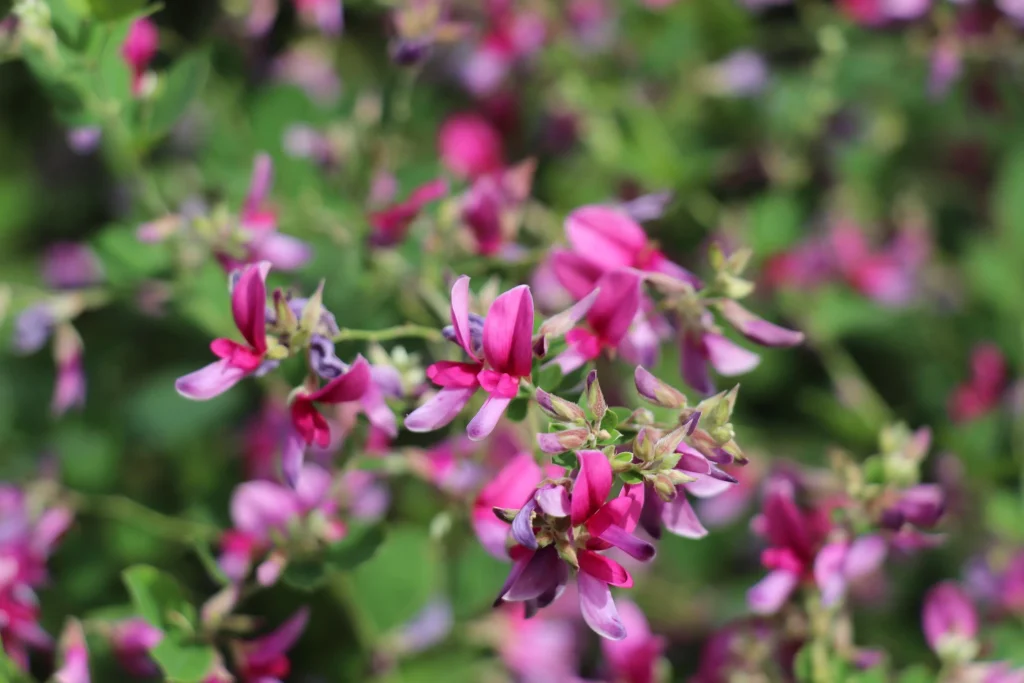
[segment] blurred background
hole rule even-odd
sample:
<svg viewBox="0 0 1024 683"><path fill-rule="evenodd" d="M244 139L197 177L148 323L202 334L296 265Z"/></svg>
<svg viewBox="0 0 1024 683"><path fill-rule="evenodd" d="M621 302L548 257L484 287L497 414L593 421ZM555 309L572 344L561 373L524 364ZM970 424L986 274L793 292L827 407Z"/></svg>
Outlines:
<svg viewBox="0 0 1024 683"><path fill-rule="evenodd" d="M220 240L242 211L272 210L278 231L311 245L309 262L270 281L308 293L325 277L324 301L343 328L374 331L407 322L434 328L446 323L448 277L463 273L509 285L533 281L540 307L555 311L563 299L533 279L550 246L564 243L562 220L575 207L670 192L667 208L644 226L668 257L705 274L709 244L751 248L752 310L808 334L801 348L764 351L762 365L743 378L735 422L751 461L730 504L699 510L712 533L700 542L669 536L631 595L668 644L673 680L691 680L710 632L746 612L744 592L762 574L749 530L760 475L786 461L826 469L837 447L858 461L879 451L879 430L897 421L934 431L924 478L947 486L946 545L897 563L854 612L860 645L884 645L896 664L930 660L918 623L924 586L963 574L969 558L1022 544L1024 433L1017 425L1021 396L1014 379L1024 346L1024 109L1020 5L1012 0L795 0L346 1L342 26L307 1L21 0L0 26L0 329L8 351L0 355L0 477L9 482L56 482L77 519L50 560L50 581L38 589L42 626L56 635L67 616L114 615L129 602L119 572L141 562L171 572L199 604L219 589L206 564L229 520L229 497L271 444L260 442L261 419L290 389L280 376L245 383L211 402L187 402L174 392L174 379L209 362L208 339L233 333ZM292 653L292 681L516 681L501 653L501 627L489 608L508 568L479 549L466 524L467 497L409 472L387 478L389 535L382 550L343 581L316 589L310 626ZM500 168L531 159L537 164L513 232L497 250L461 223L456 198L474 172L458 164ZM402 627L441 597L450 603L455 626L424 652L403 653ZM244 611L275 625L312 598L287 581L244 602ZM385 339L380 343L416 382L416 367L441 355L433 342ZM383 213L435 178L449 182L447 197L412 209L406 221ZM35 345L19 314L45 303L67 326ZM597 637L582 631L572 633L583 676L597 677ZM155 23L153 50L132 53L124 47L141 12ZM253 165L264 152L272 163L272 187L253 203ZM446 436L401 433L389 448L416 454ZM664 346L656 374L679 387L678 350ZM1020 625L999 637L998 656L1024 659ZM369 431L361 422L346 438L345 457L361 457ZM111 662L95 655L94 681L122 680ZM631 386L631 367L611 362L601 370ZM530 435L511 424L499 439L530 445ZM59 387L80 359L86 385ZM440 134L454 120L470 152ZM356 338L338 348L345 359L368 348ZM485 459L509 445L491 443L466 458ZM38 677L49 671L45 658L32 660ZM628 395L602 374L608 394Z"/></svg>

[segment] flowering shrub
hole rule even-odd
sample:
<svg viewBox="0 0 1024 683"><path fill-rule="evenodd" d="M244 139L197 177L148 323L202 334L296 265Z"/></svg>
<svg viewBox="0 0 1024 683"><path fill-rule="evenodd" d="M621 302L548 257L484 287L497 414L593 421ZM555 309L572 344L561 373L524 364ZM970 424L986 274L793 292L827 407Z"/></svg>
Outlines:
<svg viewBox="0 0 1024 683"><path fill-rule="evenodd" d="M0 141L0 331L9 350L0 359L0 680L11 683L376 681L694 683L1024 683L1024 430L1020 429L1024 150L1016 130L1023 12L1015 3L739 0L223 0L0 0Z"/></svg>

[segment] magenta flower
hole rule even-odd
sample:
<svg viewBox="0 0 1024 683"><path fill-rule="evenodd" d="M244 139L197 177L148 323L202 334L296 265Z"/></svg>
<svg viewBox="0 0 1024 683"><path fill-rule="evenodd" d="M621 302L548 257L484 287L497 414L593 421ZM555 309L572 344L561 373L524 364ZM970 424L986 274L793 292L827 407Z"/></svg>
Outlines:
<svg viewBox="0 0 1024 683"><path fill-rule="evenodd" d="M520 285L500 295L493 303L483 321L469 314L469 276L461 276L452 287L451 314L454 339L471 358L471 362L440 361L427 368L427 376L442 389L426 403L408 416L405 421L406 428L415 432L434 431L450 423L480 388L489 396L466 430L472 440L481 440L490 434L518 391L520 380L531 376L533 355L532 338L534 319L533 300L528 286Z"/></svg>
<svg viewBox="0 0 1024 683"><path fill-rule="evenodd" d="M826 544L817 554L813 569L815 581L821 592L823 605L829 606L838 603L846 593L849 583L872 574L883 564L887 551L886 542L878 535L865 535L857 538L851 542L839 541Z"/></svg>
<svg viewBox="0 0 1024 683"><path fill-rule="evenodd" d="M300 638L308 623L309 609L304 606L271 633L253 640L238 643L234 651L236 663L241 683L282 683L289 675L291 668L287 653Z"/></svg>
<svg viewBox="0 0 1024 683"><path fill-rule="evenodd" d="M831 525L827 512L817 507L804 509L796 504L793 484L786 480L778 479L768 483L761 516L756 520L758 531L768 539L769 547L762 552L761 564L770 571L768 575L748 591L747 600L750 609L757 614L771 614L777 612L800 583L813 583L815 579L814 567L817 553L822 546Z"/></svg>
<svg viewBox="0 0 1024 683"><path fill-rule="evenodd" d="M60 667L53 675L54 683L90 683L89 654L86 646L85 635L81 623L74 619L70 619L66 624L61 638L60 647L62 662Z"/></svg>
<svg viewBox="0 0 1024 683"><path fill-rule="evenodd" d="M948 410L951 419L957 422L967 422L978 418L990 412L999 404L1007 382L1007 370L1005 358L997 346L990 343L983 343L975 346L972 350L970 362L970 378L956 388L949 399Z"/></svg>
<svg viewBox="0 0 1024 683"><path fill-rule="evenodd" d="M598 295L586 314L587 328L576 328L569 331L565 337L568 348L551 361L558 364L565 375L606 353L615 354L624 341L629 330L640 309L641 301L641 278L634 272L626 268L604 274L597 282Z"/></svg>
<svg viewBox="0 0 1024 683"><path fill-rule="evenodd" d="M552 256L559 279L575 298L581 298L591 291L601 274L623 268L632 268L640 271L661 273L698 287L699 281L693 274L669 260L648 238L642 227L620 209L606 206L590 205L576 209L566 218L565 229L572 251L556 250Z"/></svg>
<svg viewBox="0 0 1024 683"><path fill-rule="evenodd" d="M925 638L932 650L941 656L951 656L970 646L978 634L979 620L975 607L960 587L955 583L947 581L932 587L926 595L922 615L922 622Z"/></svg>
<svg viewBox="0 0 1024 683"><path fill-rule="evenodd" d="M499 133L489 121L478 114L464 113L450 116L441 126L438 139L439 153L443 164L456 176L474 179L484 175L500 171L504 164L504 155L502 139Z"/></svg>
<svg viewBox="0 0 1024 683"><path fill-rule="evenodd" d="M341 33L344 23L342 0L294 0L297 11L300 19L305 25L316 28L328 35L337 35Z"/></svg>
<svg viewBox="0 0 1024 683"><path fill-rule="evenodd" d="M543 480L545 473L536 462L531 453L521 453L508 462L480 491L473 503L471 515L471 522L478 538L485 549L494 556L500 559L508 559L509 555L506 545L510 528L508 523L494 515L494 509L518 509L524 506L534 493L539 483ZM558 476L562 470L553 466L548 466L549 476Z"/></svg>
<svg viewBox="0 0 1024 683"><path fill-rule="evenodd" d="M151 625L143 619L137 617L124 620L115 624L111 633L111 644L114 654L120 665L126 672L135 677L150 677L155 676L160 672L157 666L148 653L163 640L164 635L161 630Z"/></svg>
<svg viewBox="0 0 1024 683"><path fill-rule="evenodd" d="M156 55L159 47L159 35L158 30L154 22L147 18L140 18L133 22L121 48L121 55L131 71L131 85L133 94L137 97L143 94L145 87L145 74L150 63Z"/></svg>
<svg viewBox="0 0 1024 683"><path fill-rule="evenodd" d="M829 233L835 266L838 273L852 287L864 295L881 304L889 306L901 306L911 301L918 291L919 271L929 257L931 247L927 234L919 228L912 226L903 227L888 246L880 250L872 251L862 231L854 224L847 221L839 221Z"/></svg>
<svg viewBox="0 0 1024 683"><path fill-rule="evenodd" d="M627 485L618 497L606 503L614 476L607 457L599 451L578 451L579 468L570 493L561 485L541 487L518 513L512 523L512 534L517 543L510 551L514 565L498 597L499 601L526 602L528 614L553 602L563 591L569 577L567 557L576 569L580 607L584 620L597 634L618 641L626 636L626 631L611 596L610 586L631 587L633 582L628 570L600 552L614 546L639 560L651 560L655 553L654 547L632 535L640 515L641 502L637 497L640 487ZM540 545L537 533L542 533L548 545ZM569 522L567 530L563 521L552 523L567 518Z"/></svg>
<svg viewBox="0 0 1024 683"><path fill-rule="evenodd" d="M534 166L531 160L516 166L478 176L461 199L461 218L472 233L478 254L488 256L500 255L516 226L516 216L529 196Z"/></svg>
<svg viewBox="0 0 1024 683"><path fill-rule="evenodd" d="M898 531L906 524L919 528L929 528L935 525L943 514L946 506L946 496L941 486L934 484L923 484L910 487L900 492L896 500L882 512L880 523L883 527Z"/></svg>
<svg viewBox="0 0 1024 683"><path fill-rule="evenodd" d="M287 540L308 526L306 522L314 512L318 516L314 531L321 542L334 542L344 537L346 529L344 523L337 517L338 505L331 497L332 478L327 471L315 465L307 464L301 470L293 488L262 480L246 482L236 488L231 500L231 516L233 528L224 534L221 543L220 567L227 577L235 582L242 582L249 574L253 561L272 550L279 539ZM272 553L256 569L257 582L265 586L274 584L287 563L287 558L280 553Z"/></svg>
<svg viewBox="0 0 1024 683"><path fill-rule="evenodd" d="M251 263L268 262L274 268L282 270L292 270L300 268L308 262L312 255L310 246L296 238L277 232L277 213L267 200L272 183L273 173L273 163L269 154L261 153L256 157L248 191L240 215L240 229L242 233L244 256L241 261L227 251L216 251L215 256L228 273Z"/></svg>
<svg viewBox="0 0 1024 683"><path fill-rule="evenodd" d="M675 496L669 502L665 502L650 483L645 486L642 496L643 509L639 524L655 539L661 537L662 528L675 535L693 539L703 538L708 532L697 516L688 498L687 492L699 498L712 498L726 492L736 483L736 479L698 452L685 444L681 444L676 450L681 456L675 468L689 475L693 480L677 486Z"/></svg>
<svg viewBox="0 0 1024 683"><path fill-rule="evenodd" d="M310 391L302 389L293 396L290 409L293 426L306 444L315 444L324 448L329 444L331 436L330 428L325 418L315 407L315 403L337 404L357 401L365 395L371 384L371 370L369 364L360 356L348 371L336 377L320 388Z"/></svg>
<svg viewBox="0 0 1024 683"><path fill-rule="evenodd" d="M51 402L51 412L56 416L60 416L72 408L79 408L84 405L86 396L86 380L82 363L83 345L81 338L71 325L62 325L57 328L54 344L54 358L56 366L56 378L53 396Z"/></svg>
<svg viewBox="0 0 1024 683"><path fill-rule="evenodd" d="M393 205L385 209L371 213L368 219L373 230L370 239L371 244L381 247L390 247L401 243L405 238L411 224L427 205L445 196L448 192L448 186L444 180L438 179L422 185L414 190L405 201Z"/></svg>
<svg viewBox="0 0 1024 683"><path fill-rule="evenodd" d="M563 618L545 618L544 613L529 618L521 603L505 603L501 611L503 627L498 645L498 652L508 669L524 683L547 683L576 681L579 655L579 646L576 626L573 622Z"/></svg>
<svg viewBox="0 0 1024 683"><path fill-rule="evenodd" d="M618 603L621 618L627 634L622 640L601 640L601 647L604 659L611 675L610 680L622 683L656 683L656 667L666 647L666 642L663 637L652 634L645 616L636 604L626 599Z"/></svg>
<svg viewBox="0 0 1024 683"><path fill-rule="evenodd" d="M206 400L216 397L259 369L265 358L268 349L265 328L267 298L265 281L270 269L270 263L263 262L245 267L232 291L232 312L236 326L246 343L242 344L225 338L215 339L211 344L211 350L220 360L178 379L175 384L176 389L183 397L194 400Z"/></svg>

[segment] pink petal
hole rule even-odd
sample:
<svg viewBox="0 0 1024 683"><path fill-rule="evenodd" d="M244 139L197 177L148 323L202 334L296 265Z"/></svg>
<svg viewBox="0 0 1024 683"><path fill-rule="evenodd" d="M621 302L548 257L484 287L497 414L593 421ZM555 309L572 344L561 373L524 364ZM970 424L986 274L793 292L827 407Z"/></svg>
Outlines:
<svg viewBox="0 0 1024 683"><path fill-rule="evenodd" d="M601 291L587 315L588 325L601 337L603 342L616 347L626 335L640 308L641 296L641 279L634 272L627 270L620 270L604 275L595 286Z"/></svg>
<svg viewBox="0 0 1024 683"><path fill-rule="evenodd" d="M682 376L688 385L701 394L710 395L715 391L709 374L707 358L705 354L703 340L685 332L682 337L680 359Z"/></svg>
<svg viewBox="0 0 1024 683"><path fill-rule="evenodd" d="M274 631L267 635L249 642L244 645L246 663L251 667L255 667L268 664L287 652L296 643L306 627L309 615L309 608L303 607Z"/></svg>
<svg viewBox="0 0 1024 683"><path fill-rule="evenodd" d="M467 434L471 440L478 441L487 437L494 429L512 400L511 398L504 398L492 395L485 401L483 405L467 426Z"/></svg>
<svg viewBox="0 0 1024 683"><path fill-rule="evenodd" d="M852 542L846 555L843 571L848 578L856 579L870 575L880 568L887 554L888 547L884 539L878 535L865 535L857 538Z"/></svg>
<svg viewBox="0 0 1024 683"><path fill-rule="evenodd" d="M476 392L475 388L464 388L442 389L424 404L408 415L404 422L405 428L413 432L430 432L441 428L451 423Z"/></svg>
<svg viewBox="0 0 1024 683"><path fill-rule="evenodd" d="M289 486L297 487L303 466L306 447L306 441L298 432L291 429L285 439L281 454L281 466L283 478Z"/></svg>
<svg viewBox="0 0 1024 683"><path fill-rule="evenodd" d="M415 207L416 214L427 204L442 198L448 193L448 185L446 181L442 179L436 179L418 187L412 192L406 201L406 204Z"/></svg>
<svg viewBox="0 0 1024 683"><path fill-rule="evenodd" d="M312 247L298 238L275 232L270 232L258 240L251 253L252 258L269 262L273 268L286 271L299 269L307 264L312 257Z"/></svg>
<svg viewBox="0 0 1024 683"><path fill-rule="evenodd" d="M232 366L228 360L220 360L201 369L177 379L175 385L177 392L183 397L194 400L207 400L215 397L226 391L250 373L246 370Z"/></svg>
<svg viewBox="0 0 1024 683"><path fill-rule="evenodd" d="M604 206L584 206L570 213L565 222L566 235L575 252L584 259L605 270L612 270L619 267L632 266L638 254L644 250L648 242L647 237L641 226L619 210Z"/></svg>
<svg viewBox="0 0 1024 683"><path fill-rule="evenodd" d="M504 162L503 144L499 133L488 120L476 114L459 114L449 117L443 124L439 132L438 145L442 163L456 175L473 178L488 173L500 170Z"/></svg>
<svg viewBox="0 0 1024 683"><path fill-rule="evenodd" d="M230 511L232 522L235 529L262 541L269 539L270 531L275 529L283 532L290 520L299 517L300 510L294 494L291 490L269 481L258 480L243 483L236 488L231 498Z"/></svg>
<svg viewBox="0 0 1024 683"><path fill-rule="evenodd" d="M523 506L528 498L534 494L537 485L544 478L544 474L535 461L531 453L523 452L511 459L480 492L474 506L486 508L493 518L492 507L517 509Z"/></svg>
<svg viewBox="0 0 1024 683"><path fill-rule="evenodd" d="M487 362L494 370L518 377L529 377L532 367L532 339L534 319L534 306L528 285L520 285L500 295L491 306L485 320L483 335L484 352Z"/></svg>
<svg viewBox="0 0 1024 683"><path fill-rule="evenodd" d="M473 349L469 319L469 301L470 295L469 286L470 280L469 276L463 275L456 280L451 291L451 298L450 315L457 341L470 357L478 361L480 360L476 355Z"/></svg>
<svg viewBox="0 0 1024 683"><path fill-rule="evenodd" d="M627 588L633 586L633 580L628 571L615 561L608 557L590 550L579 550L578 558L580 575L587 574L606 584Z"/></svg>
<svg viewBox="0 0 1024 683"><path fill-rule="evenodd" d="M549 485L539 490L536 494L536 499L539 507L544 514L556 517L566 517L571 514L571 510L568 493L565 487L560 485L554 486Z"/></svg>
<svg viewBox="0 0 1024 683"><path fill-rule="evenodd" d="M536 599L552 588L558 573L558 565L563 562L551 545L534 553L532 557L517 578L509 587L502 597L507 601L520 601Z"/></svg>
<svg viewBox="0 0 1024 683"><path fill-rule="evenodd" d="M747 592L747 603L752 612L759 615L770 615L776 613L788 599L799 582L799 576L784 570L777 570L770 573Z"/></svg>
<svg viewBox="0 0 1024 683"><path fill-rule="evenodd" d="M369 363L360 356L347 372L330 381L327 385L309 395L309 401L335 404L349 402L357 400L363 396L371 382L371 373Z"/></svg>
<svg viewBox="0 0 1024 683"><path fill-rule="evenodd" d="M398 435L397 419L385 399L384 394L375 381L371 381L365 392L360 399L362 408L372 426L385 434L388 438L393 439Z"/></svg>
<svg viewBox="0 0 1024 683"><path fill-rule="evenodd" d="M301 507L303 512L309 512L320 507L328 498L333 482L331 474L321 467L313 464L307 464L301 470L295 488L295 496Z"/></svg>
<svg viewBox="0 0 1024 683"><path fill-rule="evenodd" d="M662 523L669 532L682 537L696 539L703 538L708 533L697 517L685 494L678 493L672 501L665 503L662 509Z"/></svg>
<svg viewBox="0 0 1024 683"><path fill-rule="evenodd" d="M247 267L240 277L232 292L232 312L237 328L252 348L261 353L266 351L265 313L267 300L265 281L271 267L270 263L264 261Z"/></svg>
<svg viewBox="0 0 1024 683"><path fill-rule="evenodd" d="M611 467L606 456L601 451L585 450L577 453L579 464L579 471L573 484L571 500L572 520L573 526L582 524L602 507L611 490L613 475Z"/></svg>
<svg viewBox="0 0 1024 683"><path fill-rule="evenodd" d="M760 358L757 354L741 347L724 337L714 333L705 333L704 338L704 345L708 360L718 373L724 376L734 376L743 374L752 370L759 364Z"/></svg>
<svg viewBox="0 0 1024 683"><path fill-rule="evenodd" d="M735 485L734 483L722 480L703 474L692 474L698 479L693 482L688 482L682 485L686 490L699 498L709 498L719 495Z"/></svg>
<svg viewBox="0 0 1024 683"><path fill-rule="evenodd" d="M649 561L655 557L656 551L653 545L634 536L626 531L621 526L610 525L597 537L621 550L635 559L642 561Z"/></svg>
<svg viewBox="0 0 1024 683"><path fill-rule="evenodd" d="M273 180L273 163L269 154L261 153L255 157L248 193L244 203L243 212L250 213L258 211L269 193Z"/></svg>
<svg viewBox="0 0 1024 683"><path fill-rule="evenodd" d="M935 586L926 594L922 617L924 634L929 645L936 653L943 639L949 636L957 636L967 638L974 638L978 632L979 623L976 609L962 589L955 583L947 581Z"/></svg>
<svg viewBox="0 0 1024 683"><path fill-rule="evenodd" d="M428 378L438 386L454 388L476 388L479 383L478 377L480 373L481 365L474 363L465 363L449 361L440 361L428 367L426 373Z"/></svg>
<svg viewBox="0 0 1024 683"><path fill-rule="evenodd" d="M719 309L724 317L742 334L747 338L761 345L775 347L786 347L798 345L804 341L804 333L787 329L766 321L755 315L733 300L728 300L718 305Z"/></svg>
<svg viewBox="0 0 1024 683"><path fill-rule="evenodd" d="M551 251L550 264L556 279L570 294L576 300L582 299L594 289L604 270L597 267L574 252L556 248Z"/></svg>
<svg viewBox="0 0 1024 683"><path fill-rule="evenodd" d="M483 547L488 553L499 559L507 561L508 557L506 546L506 540L509 534L510 528L509 524L497 519L491 508L478 508L473 511L471 520L475 534Z"/></svg>
<svg viewBox="0 0 1024 683"><path fill-rule="evenodd" d="M546 367L551 364L557 365L560 369L563 376L567 375L583 366L588 362L593 359L593 357L577 348L570 346L564 351L556 356L543 366Z"/></svg>
<svg viewBox="0 0 1024 683"><path fill-rule="evenodd" d="M621 680L630 683L655 683L657 663L664 648L664 642L662 638L652 635L644 614L636 604L628 600L620 600L618 604L619 613L627 635L622 641L601 640L602 655L615 675L612 680Z"/></svg>
<svg viewBox="0 0 1024 683"><path fill-rule="evenodd" d="M610 640L622 640L626 635L626 630L620 619L607 584L581 571L578 575L577 580L581 612L586 623L597 634Z"/></svg>
<svg viewBox="0 0 1024 683"><path fill-rule="evenodd" d="M847 583L843 568L848 548L845 542L828 543L819 551L814 561L813 570L815 581L822 593L822 603L826 606L835 605L844 595Z"/></svg>

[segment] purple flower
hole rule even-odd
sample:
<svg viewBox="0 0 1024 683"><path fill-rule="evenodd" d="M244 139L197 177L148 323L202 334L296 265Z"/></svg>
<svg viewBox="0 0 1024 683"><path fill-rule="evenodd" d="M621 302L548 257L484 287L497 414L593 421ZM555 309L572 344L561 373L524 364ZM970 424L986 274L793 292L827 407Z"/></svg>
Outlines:
<svg viewBox="0 0 1024 683"><path fill-rule="evenodd" d="M86 381L82 364L83 346L81 338L71 325L63 325L57 328L54 346L54 354L56 365L56 378L54 391L51 403L51 412L58 417L72 408L79 408L84 405L86 396Z"/></svg>
<svg viewBox="0 0 1024 683"><path fill-rule="evenodd" d="M102 136L102 129L98 126L77 126L68 130L66 136L66 140L70 149L77 154L84 155L92 152L98 147Z"/></svg>
<svg viewBox="0 0 1024 683"><path fill-rule="evenodd" d="M756 95L762 91L766 85L769 77L768 65L762 56L753 50L746 49L737 51L710 66L710 84L714 92L724 95L736 97L748 97Z"/></svg>
<svg viewBox="0 0 1024 683"><path fill-rule="evenodd" d="M68 242L62 242L51 245L44 254L42 270L44 280L51 289L74 289L94 285L101 281L103 277L101 266L94 253L85 245Z"/></svg>
<svg viewBox="0 0 1024 683"><path fill-rule="evenodd" d="M601 649L612 679L624 683L654 683L656 679L656 667L666 647L666 642L663 637L652 634L644 614L636 604L627 600L621 600L619 604L619 611L627 633L626 637L619 641L601 640Z"/></svg>
<svg viewBox="0 0 1024 683"><path fill-rule="evenodd" d="M13 338L13 346L15 351L22 354L30 354L36 352L45 345L53 331L55 323L55 318L50 304L45 302L30 306L22 311L15 320L15 326Z"/></svg>
<svg viewBox="0 0 1024 683"><path fill-rule="evenodd" d="M821 592L823 605L830 606L840 601L845 594L849 582L862 578L876 571L884 561L887 551L886 543L881 537L874 535L860 536L851 542L834 542L826 544L818 553L815 559L813 569L815 581Z"/></svg>
<svg viewBox="0 0 1024 683"><path fill-rule="evenodd" d="M965 650L973 653L973 642L978 633L979 625L978 615L974 606L962 589L955 583L947 581L932 587L926 595L922 615L922 624L926 640L933 651L943 657L967 656Z"/></svg>
<svg viewBox="0 0 1024 683"><path fill-rule="evenodd" d="M90 683L89 656L81 623L74 619L67 621L60 643L61 666L53 675L54 683Z"/></svg>
<svg viewBox="0 0 1024 683"><path fill-rule="evenodd" d="M164 636L163 632L149 624L142 618L132 618L119 622L114 625L110 638L114 654L122 668L132 676L141 677L150 677L159 674L159 669L148 653L161 642Z"/></svg>
<svg viewBox="0 0 1024 683"><path fill-rule="evenodd" d="M662 528L677 536L694 539L704 538L708 532L696 515L688 499L687 492L699 498L712 498L725 492L736 483L736 479L711 462L703 455L682 443L676 450L681 456L675 468L695 479L677 486L674 497L666 503L650 483L646 485L642 496L643 508L640 524L653 538L661 538Z"/></svg>

